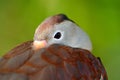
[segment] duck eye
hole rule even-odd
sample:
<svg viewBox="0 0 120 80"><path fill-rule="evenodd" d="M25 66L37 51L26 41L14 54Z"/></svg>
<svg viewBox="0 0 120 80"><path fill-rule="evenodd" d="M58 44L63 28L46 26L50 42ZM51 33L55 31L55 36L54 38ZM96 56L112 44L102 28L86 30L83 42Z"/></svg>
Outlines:
<svg viewBox="0 0 120 80"><path fill-rule="evenodd" d="M54 35L54 38L59 39L61 38L61 34L62 33L58 32Z"/></svg>

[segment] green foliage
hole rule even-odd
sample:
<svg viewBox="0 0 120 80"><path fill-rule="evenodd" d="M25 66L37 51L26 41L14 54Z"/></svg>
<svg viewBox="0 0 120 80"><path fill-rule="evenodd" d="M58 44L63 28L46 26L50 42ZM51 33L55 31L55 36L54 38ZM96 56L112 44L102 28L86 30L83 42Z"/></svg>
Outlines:
<svg viewBox="0 0 120 80"><path fill-rule="evenodd" d="M101 57L101 58L106 69L108 74L109 80L116 80L120 79L120 70L119 68L120 64L119 59L120 61L120 27L120 7L119 5L120 1L118 0L70 0L72 1L64 0L0 0L0 55L2 55L14 47L18 44L28 40L32 40L34 32L36 28L46 17L60 13L64 13L82 27L90 36L93 43L93 51L94 55Z"/></svg>

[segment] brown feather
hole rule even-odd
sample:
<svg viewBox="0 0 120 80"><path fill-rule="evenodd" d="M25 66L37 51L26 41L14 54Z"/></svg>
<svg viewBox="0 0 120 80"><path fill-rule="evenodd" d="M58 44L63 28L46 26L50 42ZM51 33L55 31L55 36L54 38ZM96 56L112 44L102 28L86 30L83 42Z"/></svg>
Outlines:
<svg viewBox="0 0 120 80"><path fill-rule="evenodd" d="M11 79L14 80L18 80L16 77L18 77L18 79L21 75L21 79L20 80L100 80L101 75L102 73L103 79L104 80L108 80L107 77L106 72L102 64L101 65L101 61L94 56L88 51L83 49L76 48L72 48L67 46L55 44L43 49L36 51L35 52L32 48L32 41L28 41L20 45L13 49L4 56L2 58L0 61L0 80L7 80ZM8 78L10 79L6 79L5 79L5 77Z"/></svg>

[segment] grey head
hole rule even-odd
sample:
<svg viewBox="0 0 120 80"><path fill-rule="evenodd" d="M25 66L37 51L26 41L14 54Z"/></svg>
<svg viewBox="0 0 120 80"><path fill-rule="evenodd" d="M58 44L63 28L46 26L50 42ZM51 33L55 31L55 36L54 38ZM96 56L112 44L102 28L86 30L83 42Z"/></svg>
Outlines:
<svg viewBox="0 0 120 80"><path fill-rule="evenodd" d="M50 46L52 44L61 44L72 47L76 48L80 48L85 49L91 51L92 49L92 45L90 39L86 33L86 32L83 31L76 23L69 19L66 15L62 14L58 14L54 16L52 16L44 20L38 27L35 32L34 37L34 41L40 41L45 40L47 42L47 46Z"/></svg>

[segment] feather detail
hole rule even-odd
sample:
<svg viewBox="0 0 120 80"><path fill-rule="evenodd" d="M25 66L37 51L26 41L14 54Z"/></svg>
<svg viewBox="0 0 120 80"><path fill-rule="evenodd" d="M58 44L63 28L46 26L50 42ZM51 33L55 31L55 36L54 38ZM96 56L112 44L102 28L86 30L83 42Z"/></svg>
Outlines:
<svg viewBox="0 0 120 80"><path fill-rule="evenodd" d="M2 58L0 61L0 80L7 80L9 79L4 79L4 77L8 78L8 77L13 80L16 80L17 77L23 76L21 78L21 80L100 80L101 76L102 74L102 78L101 80L107 80L107 77L106 72L100 60L94 56L88 51L83 49L77 48L67 47L69 46L55 44L48 47L49 48L44 48L37 51L35 51L31 48L30 47L32 44L32 42L26 42L13 49L4 56ZM26 48L23 47L27 46L26 47ZM14 77L15 79L13 79Z"/></svg>

